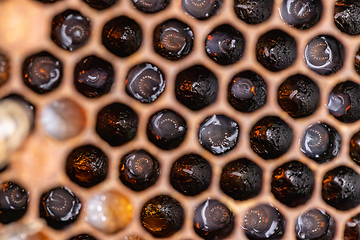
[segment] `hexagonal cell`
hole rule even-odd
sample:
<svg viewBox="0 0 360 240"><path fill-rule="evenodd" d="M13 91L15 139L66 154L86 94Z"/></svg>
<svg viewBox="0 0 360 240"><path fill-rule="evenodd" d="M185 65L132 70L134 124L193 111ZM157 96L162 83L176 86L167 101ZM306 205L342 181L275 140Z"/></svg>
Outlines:
<svg viewBox="0 0 360 240"><path fill-rule="evenodd" d="M239 111L243 112L248 113L255 111L265 105L267 97L267 85L260 75L254 72L250 71L245 71L239 73L234 76L228 86L228 100L232 107Z"/></svg>
<svg viewBox="0 0 360 240"><path fill-rule="evenodd" d="M153 44L155 52L169 60L178 60L183 58L189 54L193 50L194 34L191 28L186 24L176 19L170 19L160 24L156 27L154 31L154 35Z"/></svg>
<svg viewBox="0 0 360 240"><path fill-rule="evenodd" d="M114 5L114 4L118 2L118 0L82 0L86 3L91 7L98 10L103 10L109 8Z"/></svg>
<svg viewBox="0 0 360 240"><path fill-rule="evenodd" d="M139 25L132 19L125 16L120 16L115 18L114 18L107 22L104 27L102 33L102 43L109 51L117 56L121 57L125 57L129 56L138 50L142 42L142 31Z"/></svg>
<svg viewBox="0 0 360 240"><path fill-rule="evenodd" d="M355 240L359 239L360 227L360 214L357 214L349 219L346 224L345 227L344 236L344 240Z"/></svg>
<svg viewBox="0 0 360 240"><path fill-rule="evenodd" d="M90 19L84 16L78 11L69 9L57 15L53 19L52 24L51 39L60 47L66 50L73 51L86 44L90 38L91 32Z"/></svg>
<svg viewBox="0 0 360 240"><path fill-rule="evenodd" d="M11 69L11 67L9 59L7 55L3 53L0 52L0 87L8 81Z"/></svg>
<svg viewBox="0 0 360 240"><path fill-rule="evenodd" d="M23 81L25 85L37 93L42 94L47 93L56 89L60 84L62 80L63 68L61 61L51 54L47 52L41 52L30 56L26 58L23 64L22 73L23 77Z"/></svg>
<svg viewBox="0 0 360 240"><path fill-rule="evenodd" d="M64 98L52 102L42 111L41 115L41 119L42 125L47 134L54 138L58 140L66 140L70 138L74 137L81 133L86 124L86 118L84 110L76 103L69 99Z"/></svg>
<svg viewBox="0 0 360 240"><path fill-rule="evenodd" d="M76 148L71 152L67 158L66 163L66 172L70 179L74 182L83 187L88 188L93 186L105 180L107 175L108 167L108 160L106 156L102 150L92 145L85 145Z"/></svg>
<svg viewBox="0 0 360 240"><path fill-rule="evenodd" d="M283 70L291 66L295 61L297 57L297 45L295 39L287 33L280 30L272 30L260 36L256 46L256 56L259 63L269 70L275 72Z"/></svg>
<svg viewBox="0 0 360 240"><path fill-rule="evenodd" d="M360 33L360 21L358 17L360 13L360 1L356 0L338 0L335 2L334 13L334 21L337 28L341 31L349 35L359 35Z"/></svg>
<svg viewBox="0 0 360 240"><path fill-rule="evenodd" d="M218 82L216 76L209 70L205 67L201 65L196 65L182 71L177 75L175 83L175 94L178 101L186 106L192 110L199 110L215 102L217 97L218 91Z"/></svg>
<svg viewBox="0 0 360 240"><path fill-rule="evenodd" d="M147 13L155 13L160 11L164 9L168 6L171 1L172 0L132 0L133 3L136 8L142 12Z"/></svg>
<svg viewBox="0 0 360 240"><path fill-rule="evenodd" d="M204 20L216 15L220 8L222 4L222 0L207 0L203 1L195 0L181 0L181 5L185 12L191 16L200 20Z"/></svg>
<svg viewBox="0 0 360 240"><path fill-rule="evenodd" d="M255 2L252 0L235 0L234 3L234 8L236 15L237 13L238 18L248 24L258 24L263 22L269 19L271 15L273 10L274 0L258 0Z"/></svg>
<svg viewBox="0 0 360 240"><path fill-rule="evenodd" d="M69 239L70 240L96 240L95 238L90 235L86 234L82 234L75 236Z"/></svg>

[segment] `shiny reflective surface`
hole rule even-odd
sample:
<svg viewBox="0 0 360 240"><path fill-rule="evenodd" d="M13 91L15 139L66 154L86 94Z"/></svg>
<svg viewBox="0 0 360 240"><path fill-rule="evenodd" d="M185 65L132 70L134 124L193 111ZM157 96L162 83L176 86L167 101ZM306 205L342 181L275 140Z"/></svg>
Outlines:
<svg viewBox="0 0 360 240"><path fill-rule="evenodd" d="M314 175L307 165L302 163L298 161L290 161L280 166L274 170L272 174L271 191L274 195L277 200L286 205L290 207L296 207L300 205L305 204L311 197L314 187Z"/></svg>
<svg viewBox="0 0 360 240"><path fill-rule="evenodd" d="M74 77L74 81L76 89L81 93L87 97L93 98L101 96L109 92L113 84L114 80L114 71L112 65L108 62L96 56L92 55L84 58L75 66Z"/></svg>
<svg viewBox="0 0 360 240"><path fill-rule="evenodd" d="M352 169L348 167L344 166L340 166L331 170L326 173L323 179L322 186L322 197L326 203L335 208L339 210L345 211L355 207L359 205L360 201L360 175Z"/></svg>
<svg viewBox="0 0 360 240"><path fill-rule="evenodd" d="M224 154L229 151L235 147L238 141L240 130L238 124L232 119L224 115L214 115L207 118L200 124L199 129L199 141L202 146L207 150L212 153L216 155Z"/></svg>
<svg viewBox="0 0 360 240"><path fill-rule="evenodd" d="M178 191L183 194L187 196L194 196L206 190L209 186L211 182L212 176L212 170L211 166L207 160L198 155L194 154L189 154L181 157L172 164L170 172L170 184Z"/></svg>
<svg viewBox="0 0 360 240"><path fill-rule="evenodd" d="M246 200L254 197L258 195L262 188L263 173L261 169L258 165L251 161L245 158L243 158L232 161L225 165L222 171L220 181L220 187L223 192L229 196L236 200Z"/></svg>
<svg viewBox="0 0 360 240"><path fill-rule="evenodd" d="M160 11L166 8L171 1L172 0L132 0L135 7L139 10L145 13L155 13Z"/></svg>
<svg viewBox="0 0 360 240"><path fill-rule="evenodd" d="M360 165L360 132L356 132L352 137L350 141L350 156L351 158L356 164Z"/></svg>
<svg viewBox="0 0 360 240"><path fill-rule="evenodd" d="M150 154L144 150L135 150L125 155L121 160L120 165L120 178L123 184L135 191L141 191L146 189L156 183L160 173L160 169L159 162Z"/></svg>
<svg viewBox="0 0 360 240"><path fill-rule="evenodd" d="M12 182L4 182L0 191L0 223L4 224L8 224L12 222L16 221L23 217L26 212L28 207L29 195L27 191L18 185Z"/></svg>
<svg viewBox="0 0 360 240"><path fill-rule="evenodd" d="M171 110L165 109L154 114L149 120L147 128L147 135L150 141L160 148L166 150L170 150L179 146L183 142L185 135L187 131L187 126L185 121L182 116Z"/></svg>
<svg viewBox="0 0 360 240"><path fill-rule="evenodd" d="M97 10L101 10L106 9L110 7L116 3L117 3L118 0L82 0L86 3L91 7L97 9Z"/></svg>
<svg viewBox="0 0 360 240"><path fill-rule="evenodd" d="M335 2L334 15L334 20L335 24L339 30L347 34L352 35L359 35L360 33L360 21L359 17L360 11L360 2L357 0L339 0Z"/></svg>
<svg viewBox="0 0 360 240"><path fill-rule="evenodd" d="M335 86L330 94L329 99L327 106L329 113L339 120L339 121L347 123L351 123L356 121L360 119L360 85L354 82L350 81L346 81L338 84Z"/></svg>
<svg viewBox="0 0 360 240"><path fill-rule="evenodd" d="M301 214L296 221L295 230L297 239L316 240L314 239L329 240L334 239L335 235L336 228L334 219L324 211L319 209L313 209Z"/></svg>
<svg viewBox="0 0 360 240"><path fill-rule="evenodd" d="M105 192L98 193L90 197L87 202L85 209L86 214L85 219L91 226L100 231L109 234L115 233L121 230L127 226L131 222L133 215L133 208L131 203L127 197L116 191L107 191Z"/></svg>
<svg viewBox="0 0 360 240"><path fill-rule="evenodd" d="M137 65L130 69L125 81L126 92L132 97L137 100L144 103L149 103L155 101L161 94L165 88L165 80L162 71L156 66L150 63L142 63Z"/></svg>
<svg viewBox="0 0 360 240"><path fill-rule="evenodd" d="M316 37L308 42L305 48L304 54L304 58L305 62L309 68L319 74L324 75L329 75L335 73L342 68L345 55L343 46L338 40L331 36L325 35L321 35Z"/></svg>
<svg viewBox="0 0 360 240"><path fill-rule="evenodd" d="M340 153L341 143L341 137L337 130L327 124L323 123L317 123L317 124L309 126L304 135L301 141L301 151L309 158L314 160L318 163L324 163L330 161Z"/></svg>
<svg viewBox="0 0 360 240"><path fill-rule="evenodd" d="M138 124L138 116L131 108L124 104L115 102L102 108L97 115L96 130L100 137L112 146L118 146L126 143L134 138L137 132Z"/></svg>
<svg viewBox="0 0 360 240"><path fill-rule="evenodd" d="M283 120L276 116L267 116L258 121L253 127L250 133L250 144L252 149L256 153L261 157L265 159L273 159L279 157L288 151L292 143L293 136L293 132L291 128Z"/></svg>
<svg viewBox="0 0 360 240"><path fill-rule="evenodd" d="M10 73L11 69L11 65L8 56L6 54L0 53L0 86L1 86L6 83L9 78Z"/></svg>
<svg viewBox="0 0 360 240"><path fill-rule="evenodd" d="M234 6L235 12L240 19L248 24L258 24L263 22L269 19L271 15L273 10L274 0L235 0L234 2Z"/></svg>
<svg viewBox="0 0 360 240"><path fill-rule="evenodd" d="M102 33L102 44L112 53L119 57L125 57L129 56L138 50L142 42L142 31L140 27L134 20L129 18L125 16L121 16L113 19L107 22L104 27Z"/></svg>
<svg viewBox="0 0 360 240"><path fill-rule="evenodd" d="M295 118L299 118L308 116L317 110L319 104L320 98L320 91L317 85L308 77L303 75L298 74L292 76L287 79L279 86L278 91L278 102L281 108L291 116Z"/></svg>
<svg viewBox="0 0 360 240"><path fill-rule="evenodd" d="M178 60L188 55L191 51L193 47L194 38L194 34L191 28L186 24L176 19L171 19L160 24L156 27L154 31L154 35L153 44L155 52L164 57L170 60Z"/></svg>
<svg viewBox="0 0 360 240"><path fill-rule="evenodd" d="M283 236L285 229L285 220L280 212L276 209L270 205L260 204L253 208L248 210L245 215L242 221L241 225L246 235L250 240L271 239L279 239Z"/></svg>
<svg viewBox="0 0 360 240"><path fill-rule="evenodd" d="M222 0L181 0L181 5L185 12L192 16L193 17L202 20L209 18L217 13L222 4Z"/></svg>
<svg viewBox="0 0 360 240"><path fill-rule="evenodd" d="M216 101L217 96L218 92L218 82L216 76L209 70L205 67L201 65L196 65L184 70L177 75L175 83L175 93L177 100L192 110L198 110L203 108L211 104Z"/></svg>
<svg viewBox="0 0 360 240"><path fill-rule="evenodd" d="M66 165L66 172L70 179L74 182L83 187L89 188L105 180L108 170L108 160L106 156L102 150L92 145L85 145L77 148L72 151L67 158Z"/></svg>
<svg viewBox="0 0 360 240"><path fill-rule="evenodd" d="M223 239L230 235L234 227L234 216L230 209L228 209L226 205L216 200L207 199L206 201L199 206L194 210L194 227L195 231L198 235L204 239L208 240L217 239Z"/></svg>
<svg viewBox="0 0 360 240"><path fill-rule="evenodd" d="M70 51L73 51L86 44L90 37L91 32L90 21L87 17L82 15L80 12L73 10L66 10L66 11L54 17L52 24L51 38L58 46Z"/></svg>
<svg viewBox="0 0 360 240"><path fill-rule="evenodd" d="M57 187L45 193L41 196L40 209L40 217L46 220L47 224L51 227L55 229L62 229L75 222L78 218L82 205L79 199L66 187Z"/></svg>
<svg viewBox="0 0 360 240"><path fill-rule="evenodd" d="M207 54L210 58L216 62L221 65L227 65L232 64L240 60L244 54L245 48L245 40L242 34L232 26L227 24L224 24L217 27L209 33L206 39L205 44L205 49Z"/></svg>
<svg viewBox="0 0 360 240"><path fill-rule="evenodd" d="M285 22L294 27L300 29L308 29L312 27L320 20L322 13L322 4L321 0L284 0L282 4L281 16Z"/></svg>
<svg viewBox="0 0 360 240"><path fill-rule="evenodd" d="M256 46L256 57L259 63L269 70L275 72L283 70L291 66L295 61L297 57L297 45L295 39L291 36L284 32L280 30L272 30L262 35L259 39Z"/></svg>
<svg viewBox="0 0 360 240"><path fill-rule="evenodd" d="M160 195L151 199L144 204L141 210L140 220L142 225L145 229L147 231L155 237L164 238L169 237L182 228L184 220L184 211L182 207L179 202L175 199L169 196L165 195Z"/></svg>
<svg viewBox="0 0 360 240"><path fill-rule="evenodd" d="M49 92L57 88L61 82L62 78L63 67L61 62L54 56L47 52L41 52L26 58L23 64L22 74L23 76L23 82L31 89L36 92L41 94Z"/></svg>

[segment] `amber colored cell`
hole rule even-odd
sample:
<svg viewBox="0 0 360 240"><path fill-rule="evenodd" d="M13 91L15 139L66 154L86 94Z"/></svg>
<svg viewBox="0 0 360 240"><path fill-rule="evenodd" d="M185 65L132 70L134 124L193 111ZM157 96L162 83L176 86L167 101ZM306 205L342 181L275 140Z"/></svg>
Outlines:
<svg viewBox="0 0 360 240"><path fill-rule="evenodd" d="M81 234L77 236L75 236L69 239L70 240L96 240L95 238L90 235L86 234Z"/></svg>
<svg viewBox="0 0 360 240"><path fill-rule="evenodd" d="M134 20L129 18L125 16L121 16L113 19L106 23L103 29L102 34L102 43L109 51L117 56L121 57L125 57L129 56L138 50L142 42L142 31L140 27Z"/></svg>
<svg viewBox="0 0 360 240"><path fill-rule="evenodd" d="M1 86L5 83L6 83L9 78L10 72L10 66L9 57L8 59L7 55L0 53L0 86Z"/></svg>
<svg viewBox="0 0 360 240"><path fill-rule="evenodd" d="M313 172L308 167L308 166L298 161L292 161L284 164L275 169L272 174L271 191L274 195L277 200L286 205L290 207L296 207L305 203L310 199L313 192L315 181Z"/></svg>
<svg viewBox="0 0 360 240"><path fill-rule="evenodd" d="M70 179L79 185L86 188L91 187L103 181L106 177L108 169L108 160L103 151L96 147L91 145L87 145L76 148L69 155L66 162L66 172Z"/></svg>
<svg viewBox="0 0 360 240"><path fill-rule="evenodd" d="M120 193L116 191L108 191L93 195L88 199L85 211L86 213L85 220L93 227L105 233L111 234L119 231L126 227L130 223L133 216L133 209L132 205L130 201L127 197Z"/></svg>
<svg viewBox="0 0 360 240"><path fill-rule="evenodd" d="M51 54L47 52L41 52L27 57L23 64L22 74L24 84L37 93L42 94L52 91L57 88L60 84L62 80L62 76L63 68L62 63L55 57Z"/></svg>
<svg viewBox="0 0 360 240"><path fill-rule="evenodd" d="M82 0L86 3L91 7L98 10L103 10L109 8L116 3L117 3L118 0Z"/></svg>
<svg viewBox="0 0 360 240"><path fill-rule="evenodd" d="M360 238L360 214L357 214L348 220L345 226L344 236L344 240L359 240Z"/></svg>
<svg viewBox="0 0 360 240"><path fill-rule="evenodd" d="M154 184L157 180L160 174L160 169L159 162L150 154L144 150L134 150L126 155L121 159L120 166L120 179L124 185L135 191L141 191L146 189Z"/></svg>
<svg viewBox="0 0 360 240"><path fill-rule="evenodd" d="M86 124L86 118L84 110L76 103L69 99L61 99L52 102L46 107L41 114L41 119L42 125L46 132L51 136L56 139L61 140L65 140L74 137L80 133L83 129Z"/></svg>
<svg viewBox="0 0 360 240"><path fill-rule="evenodd" d="M335 208L339 210L345 211L353 208L359 205L360 201L360 175L352 169L348 167L344 166L340 166L327 172L324 177L322 183L322 197L326 203Z"/></svg>
<svg viewBox="0 0 360 240"><path fill-rule="evenodd" d="M144 204L141 210L140 220L143 227L150 233L155 237L164 238L169 237L182 228L184 220L184 211L182 207L179 202L175 199L169 196L165 195L160 195L151 199Z"/></svg>
<svg viewBox="0 0 360 240"><path fill-rule="evenodd" d="M133 236L126 236L120 240L145 240L139 236L135 235L131 235Z"/></svg>
<svg viewBox="0 0 360 240"><path fill-rule="evenodd" d="M58 46L70 51L73 51L86 44L90 37L91 32L90 21L87 17L82 15L80 12L73 10L66 10L60 14L56 15L52 21L52 25L51 38Z"/></svg>
<svg viewBox="0 0 360 240"><path fill-rule="evenodd" d="M229 196L236 200L246 200L254 197L258 195L262 188L262 171L260 167L251 161L245 158L241 158L230 162L226 164L222 171L220 181L220 187L223 192Z"/></svg>
<svg viewBox="0 0 360 240"><path fill-rule="evenodd" d="M300 118L305 117L310 115L317 110L319 104L320 98L320 91L317 85L308 77L303 75L298 74L292 76L287 79L279 86L278 91L278 102L281 108L291 116L295 118Z"/></svg>
<svg viewBox="0 0 360 240"><path fill-rule="evenodd" d="M102 139L103 139L107 142L112 146L118 146L126 143L134 138L137 132L138 120L137 114L128 106L120 103L116 102L104 107L100 110L97 116L96 131Z"/></svg>
<svg viewBox="0 0 360 240"><path fill-rule="evenodd" d="M183 156L174 162L171 167L170 178L170 182L173 187L178 191L183 194L189 196L194 196L204 191L209 187L212 177L212 172L211 165L205 159L198 155L194 154L189 154Z"/></svg>
<svg viewBox="0 0 360 240"><path fill-rule="evenodd" d="M8 224L16 221L23 217L27 210L28 206L29 197L29 193L24 189L18 185L12 182L6 182L1 185L0 191L0 223L4 224Z"/></svg>

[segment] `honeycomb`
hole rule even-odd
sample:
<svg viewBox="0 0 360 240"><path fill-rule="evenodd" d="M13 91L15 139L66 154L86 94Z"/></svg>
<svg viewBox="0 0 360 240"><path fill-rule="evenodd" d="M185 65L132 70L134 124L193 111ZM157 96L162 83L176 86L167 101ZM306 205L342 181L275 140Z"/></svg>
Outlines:
<svg viewBox="0 0 360 240"><path fill-rule="evenodd" d="M159 194L167 194L179 201L184 209L185 219L183 228L167 239L202 239L195 233L193 225L194 209L208 198L216 199L226 204L235 215L235 227L228 239L247 239L240 223L248 209L262 203L269 203L276 207L286 219L286 230L282 239L290 240L295 239L295 222L299 215L313 208L323 209L336 220L336 239L343 239L346 222L360 211L360 206L346 211L339 211L324 202L321 195L322 180L326 172L341 165L345 165L360 173L360 167L349 158L350 139L360 128L360 121L352 123L343 123L331 116L326 106L330 94L335 85L346 80L360 83L360 78L354 68L355 56L360 44L360 38L343 33L334 25L334 8L335 0L322 0L323 12L320 21L313 27L307 30L299 30L284 23L279 14L283 0L275 0L272 14L268 21L255 25L249 25L238 19L233 8L233 0L224 0L219 12L207 20L197 20L186 14L182 8L180 0L173 0L166 9L154 14L145 14L136 9L131 0L120 0L114 6L102 11L95 10L80 0L63 0L50 5L30 0L1 0L0 5L0 50L10 57L11 67L10 80L0 88L0 98L12 93L22 94L36 107L35 128L20 149L12 156L10 166L0 174L0 182L13 181L25 188L31 194L27 214L18 222L30 223L39 221L39 200L42 193L59 186L66 186L76 194L84 205L93 194L108 190L116 190L127 196L133 205L134 216L128 226L115 234L106 234L93 228L86 222L83 208L77 221L65 230L55 230L45 224L40 231L50 239L66 240L81 233L87 233L98 239L113 240L136 234L147 240L156 239L144 229L140 222L140 210L145 202ZM295 208L290 208L276 200L271 191L271 173L279 166L292 160L297 160L307 165L314 173L315 184L312 196L306 203ZM207 107L197 111L192 111L177 101L174 94L175 80L178 72L200 63L213 72L218 79L219 89L216 101ZM276 115L285 121L293 130L294 135L291 147L285 154L274 160L264 160L251 149L249 142L249 134L255 122L268 115ZM282 110L277 101L277 89L284 80L295 74L303 74L312 79L319 87L321 95L318 109L308 117L295 120ZM103 182L89 189L82 188L69 179L65 171L66 158L75 147L91 144L100 148L105 152L109 160L109 168L107 177ZM137 135L132 141L117 147L112 147L97 135L95 129L98 110L116 101L131 106L139 118ZM243 201L236 201L222 192L219 187L220 176L223 168L229 162L239 158L248 158L263 169L263 182L260 194L253 198ZM195 153L208 160L212 167L213 173L210 187L195 197L182 195L170 185L169 176L172 163L185 154ZM74 67L80 60L89 55L96 55L111 63L115 70L115 80L111 91L100 98L90 99L79 93L74 86L73 79ZM59 59L63 65L63 81L57 89L47 94L41 95L34 92L22 82L22 63L28 56L42 51L48 51ZM153 31L158 24L174 17L190 26L195 36L193 49L189 55L178 61L169 61L155 53L153 46ZM273 29L280 29L296 39L297 47L297 59L291 66L279 72L272 72L262 66L256 59L255 47L260 36ZM85 113L86 125L80 133L68 140L57 140L50 135L41 123L41 117L45 108L54 101L65 98L77 103ZM119 181L119 166L121 158L134 149L145 149L159 161L161 168L161 173L157 182L149 189L139 192L132 191ZM227 99L228 84L234 75L244 70L251 70L261 75L267 84L267 100L265 106L251 113L242 113L232 108ZM211 114L225 114L236 121L240 127L240 138L236 147L224 155L214 155L204 149L198 141L198 126ZM101 43L101 31L106 22L118 16L126 16L135 20L142 28L143 40L138 51L126 58L117 57L109 52ZM306 45L310 40L321 34L334 36L344 45L346 54L343 67L335 74L324 76L315 73L306 66L303 56ZM61 49L50 38L52 17L68 9L76 10L90 18L92 31L89 41L82 47L72 52ZM148 104L140 103L126 94L124 83L129 69L142 62L150 62L162 68L166 81L165 91L155 102ZM152 114L163 109L174 109L186 120L188 128L184 142L178 147L170 151L162 150L151 143L146 136L147 123ZM306 157L301 151L299 142L308 127L318 122L323 122L335 127L342 139L340 154L331 161L320 165ZM232 65L220 66L209 58L205 51L205 39L212 30L222 24L229 24L242 33L246 42L246 49L241 60ZM5 231L9 226L0 225L0 231Z"/></svg>

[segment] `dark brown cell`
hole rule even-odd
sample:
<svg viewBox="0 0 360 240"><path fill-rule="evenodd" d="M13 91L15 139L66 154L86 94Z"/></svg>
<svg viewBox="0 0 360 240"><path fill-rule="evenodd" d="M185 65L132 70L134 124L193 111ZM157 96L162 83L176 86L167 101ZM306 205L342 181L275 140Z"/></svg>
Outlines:
<svg viewBox="0 0 360 240"><path fill-rule="evenodd" d="M320 20L322 13L323 6L321 0L284 0L282 4L281 16L284 21L291 26L297 28L301 30L308 29L312 27Z"/></svg>
<svg viewBox="0 0 360 240"><path fill-rule="evenodd" d="M177 113L173 111L168 109L164 109L155 113L155 114L151 116L148 122L147 129L147 135L150 141L160 148L166 150L170 150L178 147L183 141L187 131L187 126L185 121L182 116Z"/></svg>
<svg viewBox="0 0 360 240"><path fill-rule="evenodd" d="M245 158L241 158L230 162L223 168L220 180L220 187L223 192L234 199L243 201L254 197L258 195L262 188L262 171L260 167L251 161Z"/></svg>
<svg viewBox="0 0 360 240"><path fill-rule="evenodd" d="M324 123L316 123L318 124L311 125L306 131L301 141L301 150L306 156L320 164L331 161L334 158L340 153L341 143L341 137L337 130L329 125Z"/></svg>
<svg viewBox="0 0 360 240"><path fill-rule="evenodd" d="M80 213L82 205L79 199L66 187L57 187L45 193L41 196L39 210L40 208L40 217L46 220L47 224L51 227L55 229L63 229L67 227L76 221Z"/></svg>
<svg viewBox="0 0 360 240"><path fill-rule="evenodd" d="M359 205L360 201L360 178L359 174L352 169L348 167L344 166L340 166L327 172L324 177L322 183L322 196L325 202L331 206L339 210L345 211L355 207Z"/></svg>
<svg viewBox="0 0 360 240"><path fill-rule="evenodd" d="M0 53L0 87L8 81L11 69L11 68L8 56L2 53Z"/></svg>
<svg viewBox="0 0 360 240"><path fill-rule="evenodd" d="M252 149L256 153L261 157L265 159L274 159L279 157L288 151L292 143L293 135L292 129L283 120L276 116L267 116L258 121L253 127L250 133L250 144Z"/></svg>
<svg viewBox="0 0 360 240"><path fill-rule="evenodd" d="M240 60L244 54L245 48L245 40L243 36L240 32L230 25L225 24L217 27L209 33L206 39L205 44L205 49L208 56L214 61L221 65L227 65L232 64Z"/></svg>
<svg viewBox="0 0 360 240"><path fill-rule="evenodd" d="M274 170L272 174L271 191L274 195L277 200L286 205L290 207L296 207L305 203L310 199L314 188L314 174L308 166L298 161L290 161L280 166Z"/></svg>
<svg viewBox="0 0 360 240"><path fill-rule="evenodd" d="M356 0L339 0L335 2L334 17L334 21L337 28L341 31L349 35L359 35L360 33L360 21L359 17L360 13L360 1Z"/></svg>
<svg viewBox="0 0 360 240"><path fill-rule="evenodd" d="M351 123L356 121L360 119L360 85L354 82L350 81L346 81L341 83L340 83L335 86L330 94L328 104L327 106L330 114L340 121L346 123Z"/></svg>
<svg viewBox="0 0 360 240"><path fill-rule="evenodd" d="M319 209L313 209L301 214L298 218L295 225L295 230L296 236L298 240L330 240L334 239L336 228L336 224L334 219L324 211Z"/></svg>
<svg viewBox="0 0 360 240"><path fill-rule="evenodd" d="M161 95L165 88L165 81L164 76L161 70L156 66L150 63L142 63L137 65L130 69L125 81L126 92L132 97L137 100L143 103L150 103L154 101Z"/></svg>
<svg viewBox="0 0 360 240"><path fill-rule="evenodd" d="M211 182L212 176L212 169L210 165L207 160L198 155L194 154L189 154L183 156L174 162L172 165L170 173L170 182L173 187L178 191L183 194L187 196L194 196L206 190L209 186Z"/></svg>
<svg viewBox="0 0 360 240"><path fill-rule="evenodd" d="M355 56L355 64L354 64L356 72L360 75L360 47Z"/></svg>
<svg viewBox="0 0 360 240"><path fill-rule="evenodd" d="M85 96L90 98L94 98L99 97L109 92L113 84L114 80L114 71L112 65L108 62L96 56L92 55L85 58L78 62L75 68L74 75L74 83L77 90Z"/></svg>
<svg viewBox="0 0 360 240"><path fill-rule="evenodd" d="M223 239L230 235L234 227L234 215L228 207L222 203L216 200L212 200L208 199L194 210L194 220L193 220L195 232L202 238L208 240Z"/></svg>
<svg viewBox="0 0 360 240"><path fill-rule="evenodd" d="M121 16L113 19L107 22L104 27L102 33L102 43L109 51L117 56L121 57L125 57L129 56L138 50L142 42L142 31L140 27L134 20L129 18L125 16Z"/></svg>
<svg viewBox="0 0 360 240"><path fill-rule="evenodd" d="M344 236L344 240L359 240L360 238L360 214L358 214L349 219L345 226Z"/></svg>
<svg viewBox="0 0 360 240"><path fill-rule="evenodd" d="M182 207L179 202L175 199L169 196L165 195L160 195L151 199L145 203L141 210L140 220L143 227L151 234L155 237L164 238L169 237L182 228L184 220L184 211Z"/></svg>
<svg viewBox="0 0 360 240"><path fill-rule="evenodd" d="M95 238L90 235L86 234L81 234L77 236L75 236L69 239L70 240L96 240Z"/></svg>
<svg viewBox="0 0 360 240"><path fill-rule="evenodd" d="M107 174L108 168L108 160L106 156L103 151L96 147L92 145L84 145L73 150L69 155L66 162L66 172L70 179L74 182L83 187L88 188L93 186L105 180Z"/></svg>
<svg viewBox="0 0 360 240"><path fill-rule="evenodd" d="M274 239L281 239L284 234L285 230L285 220L281 213L277 209L270 205L260 204L247 211L242 221L241 226L245 232L246 236L251 240Z"/></svg>
<svg viewBox="0 0 360 240"><path fill-rule="evenodd" d="M100 10L106 9L110 7L119 1L117 0L82 0L86 3L91 7L95 9Z"/></svg>
<svg viewBox="0 0 360 240"><path fill-rule="evenodd" d="M295 118L300 118L305 117L310 115L317 110L320 100L320 91L317 85L308 77L303 75L298 74L292 76L287 79L279 86L278 91L278 102L281 108L291 116Z"/></svg>
<svg viewBox="0 0 360 240"><path fill-rule="evenodd" d="M153 44L155 52L164 57L170 60L178 60L188 55L191 51L193 47L194 38L194 34L191 28L186 24L176 19L171 19L160 24L156 27L154 31L154 35Z"/></svg>
<svg viewBox="0 0 360 240"><path fill-rule="evenodd" d="M350 143L350 156L353 161L357 164L360 165L360 132L356 132L352 137Z"/></svg>
<svg viewBox="0 0 360 240"><path fill-rule="evenodd" d="M90 38L91 32L90 21L87 17L82 15L80 12L73 10L67 10L60 14L55 16L52 22L51 38L58 46L70 51L73 51L86 44Z"/></svg>
<svg viewBox="0 0 360 240"><path fill-rule="evenodd" d="M129 107L121 103L116 102L106 106L100 110L97 116L96 131L102 139L103 139L107 142L112 146L118 146L126 143L134 138L137 132L138 122L138 118L136 113Z"/></svg>
<svg viewBox="0 0 360 240"><path fill-rule="evenodd" d="M240 133L239 125L232 119L224 115L214 115L207 118L200 124L199 129L199 141L202 146L203 147L210 152L215 155L219 155L224 154L232 150L237 145Z"/></svg>
<svg viewBox="0 0 360 240"><path fill-rule="evenodd" d="M177 75L175 83L175 93L177 100L192 110L199 110L211 104L216 101L218 90L218 84L216 76L209 70L205 67L201 65L196 65L184 70Z"/></svg>
<svg viewBox="0 0 360 240"><path fill-rule="evenodd" d="M155 13L160 11L166 8L171 1L172 0L132 0L133 3L136 8L141 11L145 13Z"/></svg>
<svg viewBox="0 0 360 240"><path fill-rule="evenodd" d="M331 36L325 35L320 35L309 41L306 46L304 54L304 59L306 64L308 68L319 74L324 75L330 75L336 72L342 68L345 56L345 51L343 45L335 38Z"/></svg>
<svg viewBox="0 0 360 240"><path fill-rule="evenodd" d="M234 9L239 19L240 19L248 24L258 24L263 22L269 19L271 15L273 10L274 0L255 0L257 1L251 0L235 0L234 3Z"/></svg>
<svg viewBox="0 0 360 240"><path fill-rule="evenodd" d="M62 63L55 57L51 54L47 52L41 52L30 56L26 58L23 64L22 72L23 78L23 82L31 89L37 93L41 94L49 92L57 88L60 84L62 80L62 76L63 68Z"/></svg>
<svg viewBox="0 0 360 240"><path fill-rule="evenodd" d="M297 55L297 45L295 39L287 33L280 30L272 30L262 35L259 39L256 46L256 56L259 63L269 70L275 72L283 70L291 66L295 62Z"/></svg>
<svg viewBox="0 0 360 240"><path fill-rule="evenodd" d="M234 76L228 86L228 100L231 105L237 110L242 112L249 113L254 111L262 107L266 103L267 93L267 83L263 80L261 76L254 72L250 71L245 71L241 72Z"/></svg>
<svg viewBox="0 0 360 240"><path fill-rule="evenodd" d="M28 207L29 195L25 189L18 185L12 182L4 182L0 191L0 223L4 224L8 224L16 221L20 219L24 216L26 212Z"/></svg>
<svg viewBox="0 0 360 240"><path fill-rule="evenodd" d="M217 13L222 4L222 0L181 0L181 5L185 12L191 16L200 20L204 20L209 18Z"/></svg>
<svg viewBox="0 0 360 240"><path fill-rule="evenodd" d="M134 150L126 155L121 159L120 166L120 179L124 185L135 191L141 191L146 189L154 184L157 180L159 176L160 172L160 168L159 163L156 158L155 158L150 154L144 150Z"/></svg>

